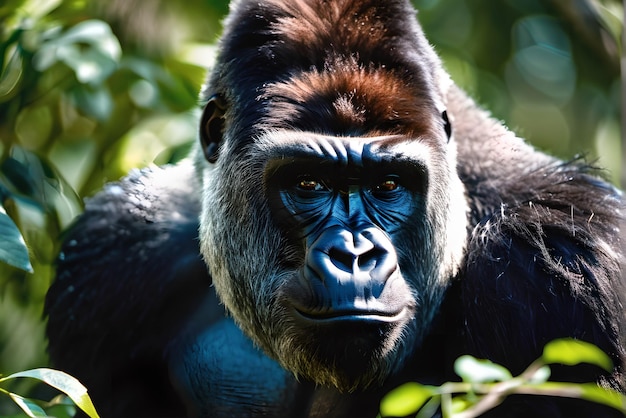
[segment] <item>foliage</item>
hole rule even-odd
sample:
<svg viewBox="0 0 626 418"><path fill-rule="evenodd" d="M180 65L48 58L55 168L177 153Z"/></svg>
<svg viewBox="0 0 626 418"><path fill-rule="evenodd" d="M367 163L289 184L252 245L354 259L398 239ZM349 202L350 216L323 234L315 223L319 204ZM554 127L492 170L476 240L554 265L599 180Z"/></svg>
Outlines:
<svg viewBox="0 0 626 418"><path fill-rule="evenodd" d="M6 213L5 209L0 206L0 235L5 238L0 244L0 261L27 272L33 272L29 257L26 245L17 227L10 217Z"/></svg>
<svg viewBox="0 0 626 418"><path fill-rule="evenodd" d="M437 387L412 383L407 383L390 392L381 402L380 417L414 415L418 418L433 417L440 408L444 418L470 418L477 417L500 404L507 396L515 394L552 396L582 399L606 405L621 411L626 415L626 396L615 391L603 388L594 383L578 384L549 381L551 364L559 364L574 366L583 363L593 364L611 372L613 365L609 357L597 347L579 340L562 339L546 344L543 355L518 376L513 376L507 369L500 365L487 360L480 360L470 356L461 356L455 363L455 371L461 378L462 382L449 382Z"/></svg>
<svg viewBox="0 0 626 418"><path fill-rule="evenodd" d="M16 373L6 377L0 378L0 384L13 379L22 378L33 378L45 383L65 393L74 403L77 406L91 418L99 418L91 400L87 393L87 389L74 378L63 372L56 370L44 368L39 368ZM0 388L0 393L8 396L20 407L27 416L32 417L43 417L48 416L45 411L41 408L37 402ZM62 403L63 399L56 398L46 406L50 407ZM74 408L71 408L72 413Z"/></svg>
<svg viewBox="0 0 626 418"><path fill-rule="evenodd" d="M148 50L133 47L131 41L119 36L125 32L103 19L113 1L89 2L77 0L7 0L0 5L0 371L22 370L47 364L42 316L45 293L52 279L59 238L63 230L82 209L83 199L102 187L105 181L119 178L131 168L155 162L166 163L179 159L195 135L194 111L199 106L198 93L213 51L187 38L169 50L152 48ZM40 386L21 379L10 379L8 391L41 392ZM214 11L213 20L202 22L203 32L216 34L220 26ZM0 399L0 416L14 412L15 408ZM191 0L188 5L199 5L203 0ZM224 0L210 7L224 6Z"/></svg>

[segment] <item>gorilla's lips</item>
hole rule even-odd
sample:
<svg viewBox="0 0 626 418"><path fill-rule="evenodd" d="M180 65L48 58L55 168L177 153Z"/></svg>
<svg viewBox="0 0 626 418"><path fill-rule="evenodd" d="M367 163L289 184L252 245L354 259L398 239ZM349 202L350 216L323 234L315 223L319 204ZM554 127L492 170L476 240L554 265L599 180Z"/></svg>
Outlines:
<svg viewBox="0 0 626 418"><path fill-rule="evenodd" d="M386 328L395 324L405 324L414 314L415 302L411 297L412 293L398 273L383 284L374 292L370 283L364 280L334 281L330 277L325 277L323 282L319 280L309 280L303 275L296 278L283 288L281 294L282 304L293 319L303 327L336 327L344 323L353 326L361 322L368 328L379 325Z"/></svg>
<svg viewBox="0 0 626 418"><path fill-rule="evenodd" d="M346 305L347 306L335 307L323 310L318 310L304 309L299 307L295 307L296 313L305 320L320 324L327 323L332 323L342 321L348 321L352 322L359 321L366 321L392 323L401 321L407 314L407 309L403 307L397 310L389 310L369 309Z"/></svg>

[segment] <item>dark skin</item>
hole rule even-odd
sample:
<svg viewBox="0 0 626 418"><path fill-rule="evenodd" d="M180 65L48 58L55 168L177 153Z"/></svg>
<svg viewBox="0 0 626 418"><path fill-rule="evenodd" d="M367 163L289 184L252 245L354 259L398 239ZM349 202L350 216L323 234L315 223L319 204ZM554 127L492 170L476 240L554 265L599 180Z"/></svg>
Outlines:
<svg viewBox="0 0 626 418"><path fill-rule="evenodd" d="M383 153L372 152L372 148L385 142L384 138L373 138L365 141L331 139L292 156L270 161L266 169L266 179L269 201L279 225L290 234L303 240L306 259L302 282L304 289L294 290L290 300L295 311L306 320L344 320L374 322L394 322L407 313L408 303L400 301L384 302L387 283L397 273L398 262L393 243L394 235L406 224L413 214L423 210L423 187L417 179L425 177L424 168L412 162L392 161Z"/></svg>

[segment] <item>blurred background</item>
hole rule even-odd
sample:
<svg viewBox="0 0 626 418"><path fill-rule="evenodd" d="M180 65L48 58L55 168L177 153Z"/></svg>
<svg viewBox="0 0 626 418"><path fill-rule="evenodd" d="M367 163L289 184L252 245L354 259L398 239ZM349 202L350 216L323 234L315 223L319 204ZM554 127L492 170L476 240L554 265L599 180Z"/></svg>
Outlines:
<svg viewBox="0 0 626 418"><path fill-rule="evenodd" d="M105 182L116 180L135 167L173 162L183 157L196 137L199 91L214 55L214 45L228 7L226 0L189 0L182 2L158 0L0 0L0 266L0 375L47 365L42 311L45 293L53 277L53 265L62 231L82 210L83 200L98 191ZM623 183L625 147L620 136L621 87L620 68L623 4L616 0L415 0L423 28L456 82L499 119L541 149L567 160L581 154L605 169L605 176L616 185ZM0 417L17 414L8 401L0 395ZM17 382L9 389L33 394L36 390L27 382Z"/></svg>

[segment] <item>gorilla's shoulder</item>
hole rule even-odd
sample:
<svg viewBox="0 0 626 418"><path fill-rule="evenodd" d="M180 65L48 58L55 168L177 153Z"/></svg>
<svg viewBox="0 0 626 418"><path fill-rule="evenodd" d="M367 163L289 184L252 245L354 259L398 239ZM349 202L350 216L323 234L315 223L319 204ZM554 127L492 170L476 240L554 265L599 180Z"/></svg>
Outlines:
<svg viewBox="0 0 626 418"><path fill-rule="evenodd" d="M197 243L200 203L193 190L199 188L195 179L193 166L187 160L178 165L161 168L152 167L134 171L120 181L106 185L103 191L87 201L85 211L67 231L58 261L60 281L67 274L71 275L87 261L92 265L105 259L101 255L115 256L121 263L117 265L103 264L94 272L92 267L90 274L98 274L102 271L122 270L126 274L136 273L139 268L153 270L156 275L164 268L171 269L172 274L194 260L201 264Z"/></svg>
<svg viewBox="0 0 626 418"><path fill-rule="evenodd" d="M499 166L500 175L489 182L475 182L468 187L474 220L469 238L463 284L466 323L472 326L472 339L477 347L486 340L506 339L521 352L539 354L538 348L548 340L567 336L587 340L591 338L619 364L625 335L623 306L626 301L626 281L623 273L625 258L623 231L625 227L623 194L598 176L599 172L581 160L566 162L554 161L544 165L512 170L504 166ZM501 361L508 356L513 368L521 368L533 359L528 355L513 359L506 351L479 353ZM517 324L514 332L510 326L511 322Z"/></svg>
<svg viewBox="0 0 626 418"><path fill-rule="evenodd" d="M495 218L514 229L535 228L550 230L552 227L569 231L573 242L582 239L581 230L591 230L598 234L588 238L592 241L597 237L605 237L609 245L619 247L615 230L623 226L626 203L622 192L603 179L603 172L579 157L566 162L538 151L524 140L516 135L475 104L473 100L454 86L449 93L448 101L453 119L458 161L458 174L465 187L471 213L470 228L483 224L489 219Z"/></svg>
<svg viewBox="0 0 626 418"><path fill-rule="evenodd" d="M192 163L186 161L174 166L137 170L118 182L108 184L103 191L88 200L85 211L67 231L57 262L57 276L47 296L45 309L50 318L48 325L50 339L66 340L75 337L76 345L93 343L88 337L106 338L119 344L132 337L139 327L156 328L151 335L157 339L168 335L168 325L180 320L181 316L189 315L206 294L211 281L198 250L198 220L200 205L194 189L198 187ZM85 359L75 356L72 348L51 343L51 350L62 347L64 352L51 353L70 369L72 364L85 364ZM119 327L130 314L137 318L125 330ZM107 347L100 347L99 356L108 357ZM121 287L124 289L124 302L118 301ZM147 347L155 341L145 341ZM141 333L150 333L144 328ZM152 303L138 303L148 300ZM148 322L141 318L151 318Z"/></svg>
<svg viewBox="0 0 626 418"><path fill-rule="evenodd" d="M185 160L176 165L160 167L149 167L139 170L133 170L128 176L117 182L107 184L103 190L95 196L87 201L84 218L89 218L87 223L91 226L97 227L102 226L99 222L94 223L94 217L104 217L103 223L111 224L111 220L122 222L169 223L177 224L189 222L198 223L198 216L200 208L200 202L194 191L200 188L193 165L190 160Z"/></svg>

